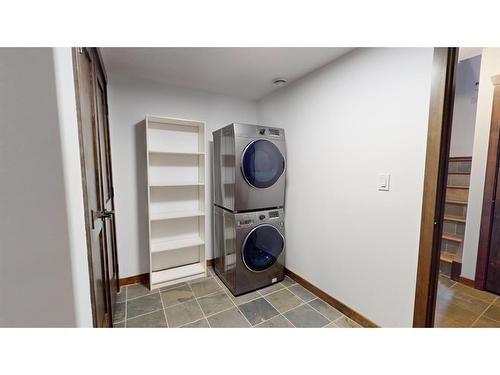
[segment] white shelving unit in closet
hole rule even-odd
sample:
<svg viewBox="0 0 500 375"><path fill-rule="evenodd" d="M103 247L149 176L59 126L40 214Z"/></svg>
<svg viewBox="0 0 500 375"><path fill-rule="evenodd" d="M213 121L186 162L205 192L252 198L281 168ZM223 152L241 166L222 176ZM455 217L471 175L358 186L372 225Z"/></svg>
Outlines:
<svg viewBox="0 0 500 375"><path fill-rule="evenodd" d="M153 289L201 277L206 275L205 243L207 203L206 168L207 159L205 149L206 132L204 122L147 115L145 120L146 130L147 158L148 198L150 273L150 288Z"/></svg>

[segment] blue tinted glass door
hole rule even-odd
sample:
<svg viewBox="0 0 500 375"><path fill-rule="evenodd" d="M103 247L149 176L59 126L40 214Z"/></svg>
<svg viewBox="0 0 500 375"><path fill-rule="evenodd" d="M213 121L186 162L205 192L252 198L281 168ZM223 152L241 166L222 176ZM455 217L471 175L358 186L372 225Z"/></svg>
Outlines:
<svg viewBox="0 0 500 375"><path fill-rule="evenodd" d="M267 140L256 140L249 144L244 151L242 158L242 172L247 182L251 185L258 188L267 188L272 186L277 181L284 171L285 167L285 159L275 144Z"/></svg>
<svg viewBox="0 0 500 375"><path fill-rule="evenodd" d="M284 238L277 229L270 225L264 224L253 229L247 236L243 244L242 253L243 260L248 269L255 271L262 271L268 268L274 264L283 250L284 248Z"/></svg>

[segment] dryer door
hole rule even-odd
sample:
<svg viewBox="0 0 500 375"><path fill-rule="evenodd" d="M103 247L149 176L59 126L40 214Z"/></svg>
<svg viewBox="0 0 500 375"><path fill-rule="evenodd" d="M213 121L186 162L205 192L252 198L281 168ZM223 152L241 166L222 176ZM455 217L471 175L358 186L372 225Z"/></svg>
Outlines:
<svg viewBox="0 0 500 375"><path fill-rule="evenodd" d="M259 139L253 141L247 145L242 154L241 163L242 172L245 179L252 187L263 189L268 188L275 184L276 182L283 173L285 169L285 159L275 144L270 141L263 139Z"/></svg>
<svg viewBox="0 0 500 375"><path fill-rule="evenodd" d="M285 244L284 238L280 232L274 227L268 224L262 224L251 230L246 237L242 245L242 256L245 266L250 270L256 272L264 271L275 263L282 252L283 252Z"/></svg>

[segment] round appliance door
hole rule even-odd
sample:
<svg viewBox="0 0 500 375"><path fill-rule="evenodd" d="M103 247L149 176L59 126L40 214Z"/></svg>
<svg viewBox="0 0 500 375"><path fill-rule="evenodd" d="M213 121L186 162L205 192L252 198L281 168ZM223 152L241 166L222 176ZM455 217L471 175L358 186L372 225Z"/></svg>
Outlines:
<svg viewBox="0 0 500 375"><path fill-rule="evenodd" d="M241 167L244 178L252 187L263 189L268 188L275 184L276 182L283 173L285 169L285 159L275 144L270 141L264 139L260 139L254 141L247 145L242 155Z"/></svg>
<svg viewBox="0 0 500 375"><path fill-rule="evenodd" d="M285 243L284 238L276 228L267 224L263 224L256 227L247 234L242 246L242 256L245 266L250 270L256 272L264 271L275 263L284 249Z"/></svg>

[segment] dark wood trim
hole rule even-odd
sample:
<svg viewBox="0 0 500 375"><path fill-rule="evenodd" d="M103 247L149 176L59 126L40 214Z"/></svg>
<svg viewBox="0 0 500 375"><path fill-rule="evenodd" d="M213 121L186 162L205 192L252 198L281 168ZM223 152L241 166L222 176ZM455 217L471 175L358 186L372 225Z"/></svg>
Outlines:
<svg viewBox="0 0 500 375"><path fill-rule="evenodd" d="M137 275L119 279L119 286L131 285L132 284L141 283L147 285L149 281L149 276L148 272L143 274Z"/></svg>
<svg viewBox="0 0 500 375"><path fill-rule="evenodd" d="M207 267L213 267L214 265L214 259L208 259L206 262Z"/></svg>
<svg viewBox="0 0 500 375"><path fill-rule="evenodd" d="M83 140L82 118L82 114L80 105L81 101L81 87L79 71L80 71L79 56L78 48L72 48L74 84L75 84L75 91L77 116L77 120L79 140L81 172L83 194L85 227L87 246L87 258L89 270L89 279L91 299L91 306L93 318L93 326L98 328L99 324L97 317L94 288L92 255L91 234L91 225L87 213L89 210L89 206L87 189L86 168L86 164Z"/></svg>
<svg viewBox="0 0 500 375"><path fill-rule="evenodd" d="M108 78L105 66L102 55L101 49L97 47L94 48L94 49L96 53L96 56L99 62L100 67L102 71L105 81L107 87L108 79Z"/></svg>
<svg viewBox="0 0 500 375"><path fill-rule="evenodd" d="M418 262L413 327L433 327L437 289L440 257L440 249L444 212L449 150L453 109L455 81L458 53L458 48L434 48L429 116L425 168Z"/></svg>
<svg viewBox="0 0 500 375"><path fill-rule="evenodd" d="M472 156L461 156L459 157L449 157L449 160L452 161L470 161L472 160Z"/></svg>
<svg viewBox="0 0 500 375"><path fill-rule="evenodd" d="M473 288L475 287L475 283L474 280L473 280L460 276L458 281L460 282L460 283Z"/></svg>
<svg viewBox="0 0 500 375"><path fill-rule="evenodd" d="M359 324L364 327L373 328L378 328L378 325L377 325L362 315L346 305L336 299L306 280L289 269L285 268L285 274L287 275L308 290L338 310L351 319L355 321Z"/></svg>
<svg viewBox="0 0 500 375"><path fill-rule="evenodd" d="M497 186L497 177L499 161L499 147L500 125L500 85L495 85L494 90L492 116L490 128L490 133L484 189L479 242L475 279L475 286L477 289L484 290L486 285L488 262L494 210L494 203Z"/></svg>

